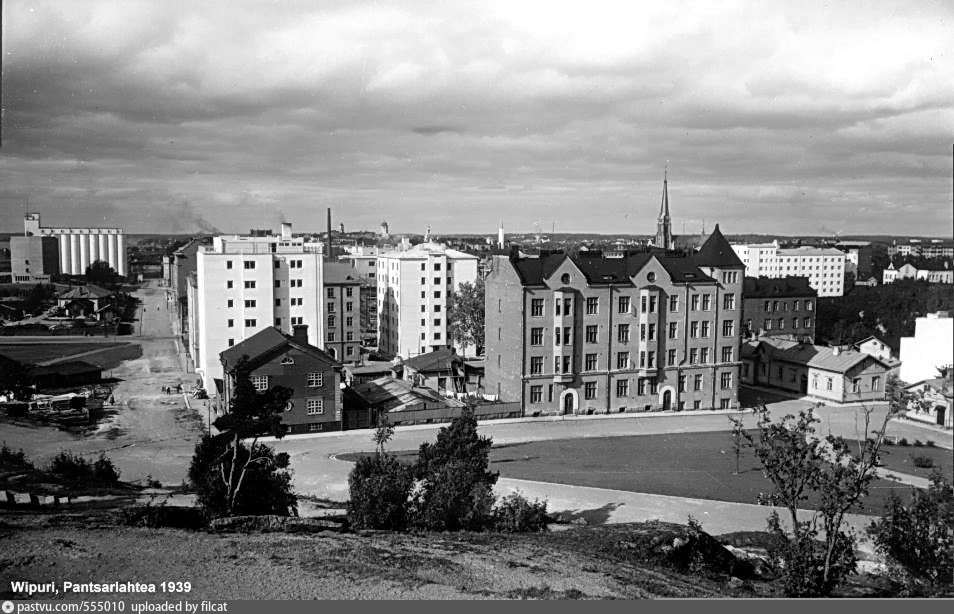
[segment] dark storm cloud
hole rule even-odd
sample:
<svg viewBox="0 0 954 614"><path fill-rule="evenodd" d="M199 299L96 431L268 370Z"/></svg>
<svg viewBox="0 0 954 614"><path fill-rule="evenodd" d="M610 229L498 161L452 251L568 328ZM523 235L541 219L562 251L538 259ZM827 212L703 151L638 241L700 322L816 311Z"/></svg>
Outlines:
<svg viewBox="0 0 954 614"><path fill-rule="evenodd" d="M932 233L951 226L950 136L954 131L951 8L943 2L918 4L900 15L893 4L689 3L515 2L492 5L417 2L341 3L21 2L5 3L4 130L0 227L16 229L25 203L64 224L104 219L133 231L245 230L291 220L300 229L323 229L325 206L350 228L373 227L387 217L396 231L493 231L501 217L510 230L556 223L565 230L648 232L654 225L663 166L670 161L671 195L677 228L720 220L728 232L816 232L819 226L847 231Z"/></svg>

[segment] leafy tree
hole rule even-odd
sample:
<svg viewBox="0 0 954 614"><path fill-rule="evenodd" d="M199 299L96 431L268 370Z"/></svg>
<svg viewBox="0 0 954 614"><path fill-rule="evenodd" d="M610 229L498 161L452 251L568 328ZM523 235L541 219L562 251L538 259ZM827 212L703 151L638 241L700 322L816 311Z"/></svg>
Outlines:
<svg viewBox="0 0 954 614"><path fill-rule="evenodd" d="M740 472L740 465L741 457L747 443L744 437L744 423L741 413L739 417L728 416L732 429L733 451L735 456L736 466L734 474L739 476Z"/></svg>
<svg viewBox="0 0 954 614"><path fill-rule="evenodd" d="M453 341L461 345L465 354L468 347L474 346L478 355L484 349L485 297L485 285L483 279L479 278L472 284L468 282L460 284L458 290L451 295L448 303L446 316L448 325L448 333Z"/></svg>
<svg viewBox="0 0 954 614"><path fill-rule="evenodd" d="M50 303L55 295L55 291L52 285L46 284L36 284L30 290L24 298L22 305L25 312L29 314L34 315L40 311Z"/></svg>
<svg viewBox="0 0 954 614"><path fill-rule="evenodd" d="M760 503L782 506L789 514L790 530L784 530L777 512L769 516L769 528L783 543L777 554L784 562L783 582L788 596L827 596L856 566L854 536L842 530L845 514L859 506L874 479L878 455L889 420L894 413L894 406L888 411L879 429L871 430L872 410L863 406L862 413L864 439L858 438L856 453L845 439L830 435L825 438L816 437L815 426L819 421L810 407L797 416L787 415L775 423L764 403L756 411L758 418L756 437L743 430L743 437L753 449L774 489L767 495L760 496ZM812 498L817 509L808 520L799 520L798 509Z"/></svg>
<svg viewBox="0 0 954 614"><path fill-rule="evenodd" d="M297 515L297 496L292 492L289 457L286 453L276 453L266 445L256 444L251 448L240 442L234 460L231 460L228 438L206 436L197 444L189 471L189 480L197 495L197 501L209 517L270 514L285 516ZM230 493L227 478L231 464L243 467L245 471L242 487Z"/></svg>
<svg viewBox="0 0 954 614"><path fill-rule="evenodd" d="M492 439L477 435L477 421L468 407L447 426L440 429L435 444L425 443L420 446L414 475L421 481L414 502L415 514L418 524L432 530L480 530L490 525L495 498L491 490L500 475L489 471L489 451L492 446Z"/></svg>
<svg viewBox="0 0 954 614"><path fill-rule="evenodd" d="M11 392L14 399L20 401L28 401L32 396L32 391L30 387L30 381L29 370L27 366L17 361L11 360L5 360L0 356L0 392Z"/></svg>
<svg viewBox="0 0 954 614"><path fill-rule="evenodd" d="M270 435L280 439L287 433L287 426L282 423L281 414L285 409L293 391L286 387L276 386L260 393L251 382L247 356L243 356L236 365L234 371L234 384L228 413L213 422L221 434L204 440L197 446L189 479L200 492L199 497L207 511L215 515L234 515L242 513L261 513L248 510L269 509L269 513L288 515L297 512L290 489L290 479L287 473L277 474L289 468L288 454L276 454L267 446L258 443L258 437ZM263 483L273 490L266 490L270 501L259 501L257 490ZM245 446L243 440L251 438L251 445ZM248 495L242 488L247 486L251 487ZM258 486L248 483L253 477Z"/></svg>
<svg viewBox="0 0 954 614"><path fill-rule="evenodd" d="M102 284L106 285L115 283L118 279L118 275L114 269L105 261L97 260L92 263L86 268L85 277L89 283Z"/></svg>
<svg viewBox="0 0 954 614"><path fill-rule="evenodd" d="M391 424L386 414L382 414L379 418L377 427L371 439L377 444L379 454L384 454L384 445L391 440L394 434L395 430L394 426Z"/></svg>
<svg viewBox="0 0 954 614"><path fill-rule="evenodd" d="M931 484L927 490L915 489L909 504L905 505L897 495L892 493L886 505L884 517L868 526L868 531L878 549L889 561L895 574L901 577L912 593L933 592L954 585L954 489L949 481L938 470L931 474Z"/></svg>

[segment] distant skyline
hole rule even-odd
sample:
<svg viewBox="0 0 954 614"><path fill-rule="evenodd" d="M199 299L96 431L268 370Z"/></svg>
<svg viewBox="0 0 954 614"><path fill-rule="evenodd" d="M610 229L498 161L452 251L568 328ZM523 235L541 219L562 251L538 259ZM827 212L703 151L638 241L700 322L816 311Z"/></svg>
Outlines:
<svg viewBox="0 0 954 614"><path fill-rule="evenodd" d="M501 218L508 232L556 231L652 235L667 162L673 234L695 234L718 223L726 234L951 236L954 117L954 4L948 1L896 2L501 2L212 1L8 0L3 3L3 121L0 155L0 232L21 232L24 211L40 212L47 226L120 226L130 233L245 232L290 221L296 231L321 231L327 206L347 230L374 230L386 219L393 233L478 234L493 235Z"/></svg>

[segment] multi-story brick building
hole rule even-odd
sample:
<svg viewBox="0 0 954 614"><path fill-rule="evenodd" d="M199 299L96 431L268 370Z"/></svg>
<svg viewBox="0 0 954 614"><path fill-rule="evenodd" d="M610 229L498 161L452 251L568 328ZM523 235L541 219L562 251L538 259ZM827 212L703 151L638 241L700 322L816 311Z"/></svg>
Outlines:
<svg viewBox="0 0 954 614"><path fill-rule="evenodd" d="M361 329L360 295L361 283L358 272L348 263L325 262L324 267L324 282L326 322L324 347L331 357L344 362L354 362L360 359Z"/></svg>
<svg viewBox="0 0 954 614"><path fill-rule="evenodd" d="M742 332L745 337L776 336L788 337L796 341L814 344L817 291L811 287L806 277L788 277L775 279L763 277L757 278L745 277L743 289L743 315Z"/></svg>
<svg viewBox="0 0 954 614"><path fill-rule="evenodd" d="M278 386L290 388L292 393L287 410L282 414L282 422L289 427L289 434L341 430L342 416L341 365L320 349L308 343L307 325L294 325L292 335L287 335L272 327L267 327L241 342L220 353L220 360L224 376L223 395L223 408L227 409L230 403L237 369L243 357L247 359L245 365L250 381L259 392Z"/></svg>
<svg viewBox="0 0 954 614"><path fill-rule="evenodd" d="M477 276L477 257L433 243L427 242L402 251L380 254L377 258L377 312L378 346L380 351L405 358L453 346L447 331L446 309L449 297L463 283L475 283Z"/></svg>
<svg viewBox="0 0 954 614"><path fill-rule="evenodd" d="M504 401L521 401L526 415L683 409L724 408L737 406L740 334L744 266L717 227L697 253L686 257L667 256L661 251L622 254L619 258L590 253L573 257L563 253L545 253L536 258L494 257L493 269L486 281L486 391Z"/></svg>
<svg viewBox="0 0 954 614"><path fill-rule="evenodd" d="M308 325L309 344L320 346L324 338L323 264L320 252L306 248L302 239L292 237L291 224L283 223L281 235L239 236L216 236L211 246L200 246L196 253L195 285L188 289L189 345L193 350L196 369L210 393L216 391L215 381L223 378L219 353L266 328L275 327L284 332L291 332L294 325Z"/></svg>

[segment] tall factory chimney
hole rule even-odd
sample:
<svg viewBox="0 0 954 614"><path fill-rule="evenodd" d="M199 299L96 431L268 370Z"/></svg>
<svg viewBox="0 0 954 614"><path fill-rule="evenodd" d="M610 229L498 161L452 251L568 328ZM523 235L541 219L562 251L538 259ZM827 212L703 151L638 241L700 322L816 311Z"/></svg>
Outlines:
<svg viewBox="0 0 954 614"><path fill-rule="evenodd" d="M327 210L327 228L326 251L325 260L330 262L332 258L332 223L331 210L329 207Z"/></svg>

